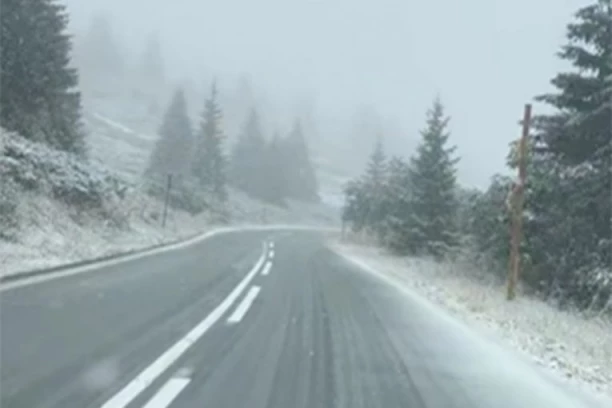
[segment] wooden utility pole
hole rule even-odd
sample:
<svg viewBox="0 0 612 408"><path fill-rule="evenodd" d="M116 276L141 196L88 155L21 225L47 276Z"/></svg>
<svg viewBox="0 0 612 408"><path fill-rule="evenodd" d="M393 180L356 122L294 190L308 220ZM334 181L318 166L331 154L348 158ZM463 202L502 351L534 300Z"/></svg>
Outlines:
<svg viewBox="0 0 612 408"><path fill-rule="evenodd" d="M167 179L166 193L165 196L163 212L162 221L162 228L165 228L166 224L167 214L169 202L171 186L172 184L172 174L168 174Z"/></svg>
<svg viewBox="0 0 612 408"><path fill-rule="evenodd" d="M522 124L522 134L518 148L518 182L513 187L510 198L511 212L511 242L509 266L509 272L507 284L507 299L510 300L514 299L516 295L516 286L518 282L520 273L520 246L522 235L523 207L526 177L527 153L527 138L528 140L531 121L531 104L526 104L524 110L524 114Z"/></svg>

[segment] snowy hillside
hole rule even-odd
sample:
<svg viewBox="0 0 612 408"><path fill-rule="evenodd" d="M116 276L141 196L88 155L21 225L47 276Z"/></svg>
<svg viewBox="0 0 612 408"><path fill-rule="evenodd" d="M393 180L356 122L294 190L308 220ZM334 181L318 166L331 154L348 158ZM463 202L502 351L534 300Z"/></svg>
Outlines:
<svg viewBox="0 0 612 408"><path fill-rule="evenodd" d="M84 94L84 120L89 136L88 140L92 158L96 161L114 169L132 183L138 183L147 163L157 137L156 133L160 123L161 113L141 101L140 97L124 92L120 94L90 92ZM343 188L348 178L346 173L333 157L325 157L320 149L311 149L320 187L320 196L325 204L337 209L341 208L343 197ZM236 135L227 135L230 143ZM194 120L198 117L193 113Z"/></svg>
<svg viewBox="0 0 612 408"><path fill-rule="evenodd" d="M174 209L169 210L165 229L161 224L163 203L143 193L138 183L138 175L142 166L144 146L136 147L140 136L110 122L100 119L96 130L108 130L90 138L100 146L107 148L106 153L92 147L97 154L91 162L85 162L73 156L24 139L17 135L0 130L0 267L2 275L138 249L186 238L207 230L214 224L214 215L206 212L196 216ZM293 223L317 225L331 225L338 219L335 211L324 206L292 203L285 209L257 202L238 192L229 191L229 209L230 223ZM101 164L104 153L107 161L118 168L117 172ZM118 137L123 132L127 137Z"/></svg>

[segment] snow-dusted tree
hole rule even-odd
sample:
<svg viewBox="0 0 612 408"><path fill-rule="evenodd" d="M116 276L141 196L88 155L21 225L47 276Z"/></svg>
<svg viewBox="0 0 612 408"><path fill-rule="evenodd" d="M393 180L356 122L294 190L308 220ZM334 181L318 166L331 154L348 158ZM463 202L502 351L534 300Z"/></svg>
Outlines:
<svg viewBox="0 0 612 408"><path fill-rule="evenodd" d="M347 183L344 188L344 194L345 198L342 213L342 221L345 228L350 228L351 231L357 233L362 231L367 225L367 216L368 212L367 203L366 191L364 187L363 180L359 179L354 179Z"/></svg>
<svg viewBox="0 0 612 408"><path fill-rule="evenodd" d="M535 121L537 135L529 178L527 209L534 219L528 224L526 234L534 264L547 292L559 294L565 299L573 299L585 307L589 306L595 294L599 295L603 287L610 297L612 283L605 284L606 279L612 279L609 266L612 262L612 162L612 92L608 79L612 74L612 1L598 0L576 12L575 21L567 26L567 43L558 55L576 68L571 72L559 73L551 80L558 92L536 98L557 108L553 114L537 117Z"/></svg>
<svg viewBox="0 0 612 408"><path fill-rule="evenodd" d="M383 227L383 221L386 215L386 197L385 193L387 186L387 161L383 146L382 136L378 136L372 152L370 155L369 160L363 180L363 186L365 198L365 205L367 209L366 223L370 231L375 234L377 239L382 239Z"/></svg>
<svg viewBox="0 0 612 408"><path fill-rule="evenodd" d="M164 100L169 97L171 89L166 79L165 68L161 42L159 37L156 33L152 33L148 38L143 52L132 73L134 75L133 82L133 95L143 104L147 107L149 114L156 116L161 113L161 107Z"/></svg>
<svg viewBox="0 0 612 408"><path fill-rule="evenodd" d="M0 118L4 128L15 131L30 139L43 141L58 149L84 155L86 151L85 137L80 120L81 103L80 94L77 90L78 78L76 70L70 67L72 42L66 31L68 15L64 6L53 0L3 0L0 15L0 69Z"/></svg>
<svg viewBox="0 0 612 408"><path fill-rule="evenodd" d="M355 112L352 116L349 130L346 135L345 144L347 147L347 157L350 157L349 153L354 156L361 157L365 160L378 136L383 133L383 121L379 113L374 106L367 104L362 104L357 107ZM360 163L350 160L361 168L366 162Z"/></svg>
<svg viewBox="0 0 612 408"><path fill-rule="evenodd" d="M171 102L164 116L162 124L158 132L159 137L152 153L147 171L147 175L156 180L165 180L168 175L172 175L176 181L183 179L188 175L192 158L193 137L191 124L187 112L187 107L184 93L182 89L177 89Z"/></svg>
<svg viewBox="0 0 612 408"><path fill-rule="evenodd" d="M158 89L162 89L165 85L166 78L165 75L165 67L161 43L158 35L155 33L149 36L143 53L141 57L140 64L138 68L139 79L144 86L152 86Z"/></svg>
<svg viewBox="0 0 612 408"><path fill-rule="evenodd" d="M267 201L278 204L284 205L284 201L288 195L289 189L287 173L288 169L291 165L284 153L285 153L285 144L286 140L281 138L277 131L266 146L266 155L264 159L265 173L265 183L263 186L263 195Z"/></svg>
<svg viewBox="0 0 612 408"><path fill-rule="evenodd" d="M422 140L416 155L411 161L410 181L411 185L411 214L407 233L409 238L407 250L414 252L442 256L458 244L456 212L457 208L456 193L456 165L459 159L454 156L456 148L448 146L449 135L447 128L449 119L445 115L443 106L440 100L436 99L432 107L427 114L427 127L421 132Z"/></svg>
<svg viewBox="0 0 612 408"><path fill-rule="evenodd" d="M265 164L266 148L265 141L262 132L259 115L253 108L233 149L231 157L231 181L234 186L239 189L254 197L262 198L263 187L266 183Z"/></svg>
<svg viewBox="0 0 612 408"><path fill-rule="evenodd" d="M294 124L291 132L285 141L285 153L288 165L286 169L289 196L296 199L306 201L319 201L318 188L318 183L315 170L311 160L307 143L299 120L295 120Z"/></svg>
<svg viewBox="0 0 612 408"><path fill-rule="evenodd" d="M226 160L223 146L224 138L224 134L222 128L222 111L218 101L218 93L216 83L213 83L210 96L206 102L201 121L200 130L196 136L195 151L192 170L194 175L198 180L200 185L214 194L217 199L223 202L227 199L226 180Z"/></svg>
<svg viewBox="0 0 612 408"><path fill-rule="evenodd" d="M257 106L254 88L251 80L248 75L243 75L238 78L236 83L228 93L227 97L226 110L225 108L228 125L228 131L232 137L236 137L241 134L244 118L248 117L253 106Z"/></svg>
<svg viewBox="0 0 612 408"><path fill-rule="evenodd" d="M384 218L382 227L384 232L383 236L384 244L395 251L402 252L406 251L409 241L409 223L411 215L411 197L410 166L401 158L396 156L390 159L388 164L388 168L383 195Z"/></svg>
<svg viewBox="0 0 612 408"><path fill-rule="evenodd" d="M521 247L521 275L523 282L547 297L553 297L562 302L572 302L582 307L601 308L610 303L612 291L612 210L612 90L608 80L612 74L612 5L610 0L598 0L576 12L574 22L568 25L567 35L568 41L558 56L571 63L575 70L558 74L551 81L557 91L537 98L555 108L552 114L534 117L534 136L529 139L527 163L527 182L525 190L524 231ZM496 176L486 191L474 198L468 224L478 252L492 256L503 270L507 269L508 245L508 194L512 186L512 179ZM516 172L517 162L517 142L511 144L507 165Z"/></svg>
<svg viewBox="0 0 612 408"><path fill-rule="evenodd" d="M108 14L100 12L94 15L88 31L82 39L77 38L75 53L78 67L83 81L90 87L94 87L97 89L108 89L110 83L114 82L122 78L125 73L125 69L124 56L114 35L110 17Z"/></svg>

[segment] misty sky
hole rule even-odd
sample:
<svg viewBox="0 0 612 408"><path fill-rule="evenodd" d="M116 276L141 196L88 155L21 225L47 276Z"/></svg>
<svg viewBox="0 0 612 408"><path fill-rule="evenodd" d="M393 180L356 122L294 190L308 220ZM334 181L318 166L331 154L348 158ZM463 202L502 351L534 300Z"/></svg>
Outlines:
<svg viewBox="0 0 612 408"><path fill-rule="evenodd" d="M451 130L461 156L460 179L465 183L485 186L493 172L503 171L508 142L520 134L518 124L524 104L536 94L550 90L549 80L559 70L567 67L554 56L564 39L565 27L578 7L590 3L584 0L449 0L425 1L391 0L62 0L69 5L75 31L86 28L93 11L109 11L126 48L141 48L144 36L155 29L159 29L170 70L176 77L191 76L203 71L231 74L250 73L254 82L275 97L307 92L315 97L317 109L340 121L350 118L359 104L372 104L386 120L401 127L408 138L416 138L423 124L425 111L437 93L441 96L452 118Z"/></svg>

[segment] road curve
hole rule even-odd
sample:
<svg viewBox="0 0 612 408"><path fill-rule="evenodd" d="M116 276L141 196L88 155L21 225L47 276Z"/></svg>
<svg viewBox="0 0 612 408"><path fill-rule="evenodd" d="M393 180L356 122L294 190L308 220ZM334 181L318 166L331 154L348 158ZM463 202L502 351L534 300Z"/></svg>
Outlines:
<svg viewBox="0 0 612 408"><path fill-rule="evenodd" d="M396 288L349 263L328 249L319 235L313 232L252 231L220 235L193 246L103 268L98 270L4 291L0 294L0 336L1 406L10 408L33 407L137 408L246 407L253 408L368 407L460 408L589 407L565 394L563 390L521 364L505 364L500 356Z"/></svg>

